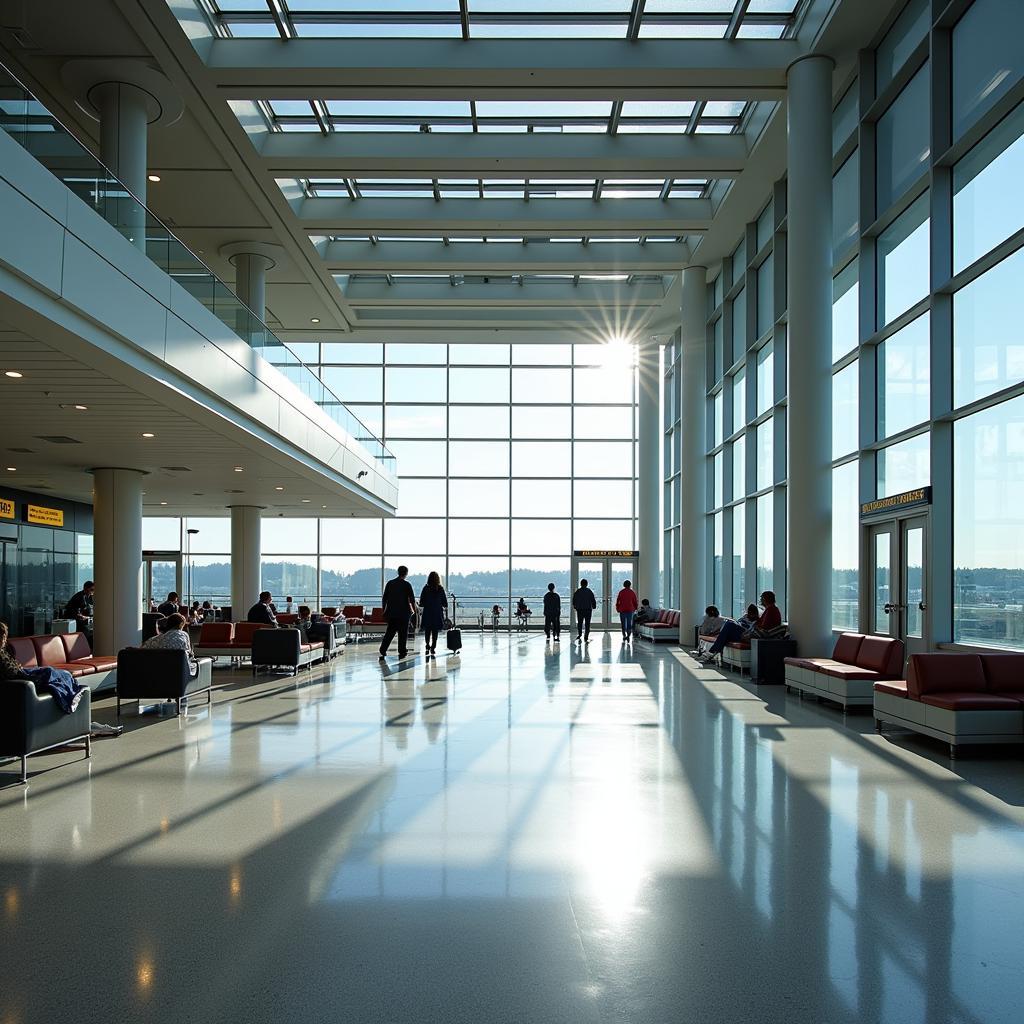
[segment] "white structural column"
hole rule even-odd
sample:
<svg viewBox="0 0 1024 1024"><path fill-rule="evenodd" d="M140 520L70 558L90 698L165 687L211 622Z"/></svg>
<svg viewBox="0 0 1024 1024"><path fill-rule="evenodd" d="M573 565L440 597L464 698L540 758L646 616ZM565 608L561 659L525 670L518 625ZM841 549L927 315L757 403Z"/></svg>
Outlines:
<svg viewBox="0 0 1024 1024"><path fill-rule="evenodd" d="M95 596L94 649L100 655L115 655L122 647L140 644L142 621L142 497L143 473L134 469L116 468L97 468L94 473L94 548L96 592Z"/></svg>
<svg viewBox="0 0 1024 1024"><path fill-rule="evenodd" d="M707 603L706 524L707 491L706 478L706 408L707 374L706 318L707 302L706 267L690 266L683 271L681 295L681 396L681 549L679 557L680 575L680 642L688 647L692 642L693 626L701 620L703 608Z"/></svg>
<svg viewBox="0 0 1024 1024"><path fill-rule="evenodd" d="M146 212L144 208L147 198L147 161L150 96L137 86L121 82L107 82L94 87L91 96L100 114L100 158L109 169L131 192L136 199L127 198L118 200L118 228L138 247L145 250Z"/></svg>
<svg viewBox="0 0 1024 1024"><path fill-rule="evenodd" d="M247 307L261 319L265 319L266 299L266 272L275 264L271 259L259 253L240 252L230 258L236 270L235 291L237 296Z"/></svg>
<svg viewBox="0 0 1024 1024"><path fill-rule="evenodd" d="M231 592L232 614L235 621L243 620L247 611L257 601L261 588L261 508L254 506L231 506Z"/></svg>
<svg viewBox="0 0 1024 1024"><path fill-rule="evenodd" d="M788 70L787 219L788 267L788 512L789 518L788 607L784 609L802 655L826 656L832 648L831 586L832 582L831 384L832 226L832 59L812 54L793 63Z"/></svg>
<svg viewBox="0 0 1024 1024"><path fill-rule="evenodd" d="M662 430L660 406L660 344L654 337L637 342L638 370L638 547L639 551L638 580L633 583L639 587L639 597L649 597L653 605L660 605L661 538L660 515L662 484L659 471Z"/></svg>

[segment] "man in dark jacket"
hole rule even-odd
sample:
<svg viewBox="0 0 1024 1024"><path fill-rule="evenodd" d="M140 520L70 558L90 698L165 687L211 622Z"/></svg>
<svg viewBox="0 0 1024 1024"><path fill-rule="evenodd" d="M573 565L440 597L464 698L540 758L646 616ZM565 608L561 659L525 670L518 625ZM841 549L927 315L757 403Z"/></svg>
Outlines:
<svg viewBox="0 0 1024 1024"><path fill-rule="evenodd" d="M84 630L88 624L88 620L94 615L94 597L95 585L93 581L87 580L84 584L82 590L78 592L71 598L66 607L65 614L67 618L75 618L78 630Z"/></svg>
<svg viewBox="0 0 1024 1024"><path fill-rule="evenodd" d="M556 591L554 582L549 584L543 599L545 637L551 638L552 632L555 643L559 642L560 624L560 597Z"/></svg>
<svg viewBox="0 0 1024 1024"><path fill-rule="evenodd" d="M589 587L587 579L581 579L579 588L573 595L572 604L576 613L577 625L577 643L582 639L585 643L589 641L590 628L592 615L597 606L596 598L593 592Z"/></svg>
<svg viewBox="0 0 1024 1024"><path fill-rule="evenodd" d="M406 658L410 617L415 614L415 595L411 585L406 578L409 570L405 565L398 567L397 576L386 584L382 598L383 610L387 625L380 649L379 660L384 660L393 638L398 635L398 652L400 658Z"/></svg>
<svg viewBox="0 0 1024 1024"><path fill-rule="evenodd" d="M175 592L169 592L166 601L160 604L157 609L160 614L165 617L179 612L179 595Z"/></svg>
<svg viewBox="0 0 1024 1024"><path fill-rule="evenodd" d="M247 615L247 621L251 623L261 623L276 627L278 625L276 617L271 607L272 593L265 591L259 595L259 600L249 611Z"/></svg>

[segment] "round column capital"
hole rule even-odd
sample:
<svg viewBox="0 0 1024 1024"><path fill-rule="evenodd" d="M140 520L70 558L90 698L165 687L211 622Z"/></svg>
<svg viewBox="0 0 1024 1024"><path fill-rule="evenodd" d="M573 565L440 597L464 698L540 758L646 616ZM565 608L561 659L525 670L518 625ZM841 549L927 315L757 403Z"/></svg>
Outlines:
<svg viewBox="0 0 1024 1024"><path fill-rule="evenodd" d="M75 59L64 64L61 69L62 82L71 90L80 109L95 120L100 120L103 88L107 86L130 86L139 92L146 105L148 124L167 126L179 121L183 113L183 102L171 82L157 69L142 61L117 59Z"/></svg>
<svg viewBox="0 0 1024 1024"><path fill-rule="evenodd" d="M219 246L218 254L229 261L233 266L237 266L237 258L241 256L258 257L264 261L264 269L269 270L275 267L283 267L287 262L287 256L285 248L279 244L256 241L237 241Z"/></svg>

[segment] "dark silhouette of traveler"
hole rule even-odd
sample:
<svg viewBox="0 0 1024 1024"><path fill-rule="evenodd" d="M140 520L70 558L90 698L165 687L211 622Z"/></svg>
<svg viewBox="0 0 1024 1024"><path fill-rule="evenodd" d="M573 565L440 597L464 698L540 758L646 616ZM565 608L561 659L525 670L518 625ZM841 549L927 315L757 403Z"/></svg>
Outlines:
<svg viewBox="0 0 1024 1024"><path fill-rule="evenodd" d="M421 610L422 627L425 638L425 656L435 656L439 632L444 629L448 606L447 595L441 584L439 575L436 571L429 574L426 583L421 592L419 603Z"/></svg>
<svg viewBox="0 0 1024 1024"><path fill-rule="evenodd" d="M247 621L253 623L261 623L277 627L278 623L273 608L271 592L265 591L260 593L258 602L248 610Z"/></svg>
<svg viewBox="0 0 1024 1024"><path fill-rule="evenodd" d="M409 572L408 567L402 565L398 567L396 577L388 582L384 589L382 600L383 612L387 623L379 654L379 660L384 660L393 639L398 636L398 653L400 658L405 658L407 654L408 634L410 620L415 614L415 596L411 585L406 578Z"/></svg>
<svg viewBox="0 0 1024 1024"><path fill-rule="evenodd" d="M543 599L544 621L545 636L550 639L553 635L554 642L559 642L560 626L560 596L556 591L554 582L549 584Z"/></svg>
<svg viewBox="0 0 1024 1024"><path fill-rule="evenodd" d="M577 625L577 644L581 641L588 644L592 615L597 606L596 598L593 592L589 587L587 579L581 579L579 588L573 593L572 606L576 613Z"/></svg>

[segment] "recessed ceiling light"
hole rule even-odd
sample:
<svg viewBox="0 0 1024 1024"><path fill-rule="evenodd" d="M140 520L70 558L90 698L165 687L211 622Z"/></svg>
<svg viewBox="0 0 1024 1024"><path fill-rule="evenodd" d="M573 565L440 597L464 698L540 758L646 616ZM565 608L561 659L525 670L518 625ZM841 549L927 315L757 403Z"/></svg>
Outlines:
<svg viewBox="0 0 1024 1024"><path fill-rule="evenodd" d="M311 319L311 323L316 324L320 323L320 318L314 317L312 318Z"/></svg>
<svg viewBox="0 0 1024 1024"><path fill-rule="evenodd" d="M163 501L159 503L163 506L165 506L169 503L167 501Z"/></svg>
<svg viewBox="0 0 1024 1024"><path fill-rule="evenodd" d="M13 370L5 371L5 375L9 378L18 379L23 377L23 374L21 372Z"/></svg>
<svg viewBox="0 0 1024 1024"><path fill-rule="evenodd" d="M277 491L283 491L285 487L281 486L276 486L275 489Z"/></svg>
<svg viewBox="0 0 1024 1024"><path fill-rule="evenodd" d="M161 181L161 177L156 174L148 174L147 177L148 181L152 182L157 183Z"/></svg>
<svg viewBox="0 0 1024 1024"><path fill-rule="evenodd" d="M148 432L144 432L140 435L144 438L154 438L155 434Z"/></svg>
<svg viewBox="0 0 1024 1024"><path fill-rule="evenodd" d="M322 505L321 508L325 510L329 507L326 505Z"/></svg>
<svg viewBox="0 0 1024 1024"><path fill-rule="evenodd" d="M304 503L310 503L311 499L301 499L301 502Z"/></svg>
<svg viewBox="0 0 1024 1024"><path fill-rule="evenodd" d="M6 467L8 472L14 472L16 471L16 467L11 466L7 466L9 467Z"/></svg>
<svg viewBox="0 0 1024 1024"><path fill-rule="evenodd" d="M73 407L77 410L82 411L86 411L88 407L83 404L77 404Z"/></svg>
<svg viewBox="0 0 1024 1024"><path fill-rule="evenodd" d="M243 467L241 466L235 466L233 470L237 473L243 472Z"/></svg>

